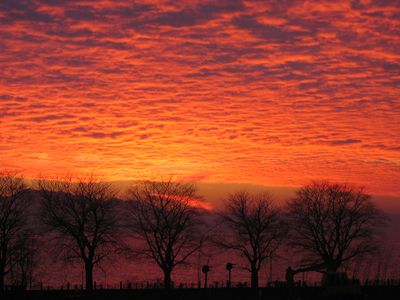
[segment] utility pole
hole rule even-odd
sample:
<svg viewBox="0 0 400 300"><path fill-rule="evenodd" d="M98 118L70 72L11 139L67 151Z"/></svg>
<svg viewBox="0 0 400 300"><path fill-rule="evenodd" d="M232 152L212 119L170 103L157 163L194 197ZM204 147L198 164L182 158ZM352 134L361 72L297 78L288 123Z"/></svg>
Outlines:
<svg viewBox="0 0 400 300"><path fill-rule="evenodd" d="M227 287L230 288L231 288L231 272L233 268L234 264L228 262L226 265L226 269L228 272L228 278Z"/></svg>
<svg viewBox="0 0 400 300"><path fill-rule="evenodd" d="M208 272L210 271L210 267L207 265L203 265L202 270L202 271L205 275L204 288L208 288Z"/></svg>
<svg viewBox="0 0 400 300"><path fill-rule="evenodd" d="M198 288L201 288L201 280L200 265L201 258L200 254L201 256L201 251L199 251L198 254L197 270L197 278Z"/></svg>
<svg viewBox="0 0 400 300"><path fill-rule="evenodd" d="M272 257L271 255L269 262L269 282L272 286L272 279L273 281L272 274L273 269L272 262Z"/></svg>

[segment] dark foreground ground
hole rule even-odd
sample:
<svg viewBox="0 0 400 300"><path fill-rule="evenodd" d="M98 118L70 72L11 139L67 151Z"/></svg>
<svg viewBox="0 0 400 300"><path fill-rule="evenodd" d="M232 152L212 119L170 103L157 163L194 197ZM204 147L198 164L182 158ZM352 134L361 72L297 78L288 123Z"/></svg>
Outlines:
<svg viewBox="0 0 400 300"><path fill-rule="evenodd" d="M199 299L213 300L228 299L237 300L252 299L259 300L263 299L274 300L282 300L286 299L291 300L336 299L383 300L400 299L400 286L369 286L359 288L358 290L346 291L339 289L328 289L319 287L277 288L262 288L255 290L244 288L236 288L228 289L224 288L212 289L182 289L164 290L160 289L132 290L98 290L88 293L81 291L63 291L59 290L49 291L18 291L8 292L0 298L5 299L49 300L68 299L72 300L77 299L84 299L109 300L109 299L122 300L182 299L195 300Z"/></svg>

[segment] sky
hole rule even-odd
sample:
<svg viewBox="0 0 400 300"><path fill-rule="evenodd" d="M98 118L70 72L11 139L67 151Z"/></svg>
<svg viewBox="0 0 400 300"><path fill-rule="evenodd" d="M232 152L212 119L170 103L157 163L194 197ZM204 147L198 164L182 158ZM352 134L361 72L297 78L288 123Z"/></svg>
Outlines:
<svg viewBox="0 0 400 300"><path fill-rule="evenodd" d="M201 182L230 184L235 183L281 187L295 187L320 179L362 185L371 193L400 198L400 0L337 1L234 1L170 1L152 0L134 1L0 0L0 168L15 169L30 179L45 175L94 172L110 180L136 180L172 176Z"/></svg>

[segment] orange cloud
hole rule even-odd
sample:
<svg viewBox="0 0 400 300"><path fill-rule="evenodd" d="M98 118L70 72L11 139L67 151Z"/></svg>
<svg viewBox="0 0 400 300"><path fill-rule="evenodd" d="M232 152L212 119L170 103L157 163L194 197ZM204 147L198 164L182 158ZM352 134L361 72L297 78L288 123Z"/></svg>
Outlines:
<svg viewBox="0 0 400 300"><path fill-rule="evenodd" d="M35 177L40 173L97 172L113 180L153 178L158 175L191 178L200 176L207 182L237 182L283 186L296 186L318 178L365 185L370 192L400 196L400 169L399 38L398 29L400 8L392 1L342 1L317 4L313 1L197 1L117 1L69 1L4 0L0 4L0 163L4 168L17 168L29 177Z"/></svg>

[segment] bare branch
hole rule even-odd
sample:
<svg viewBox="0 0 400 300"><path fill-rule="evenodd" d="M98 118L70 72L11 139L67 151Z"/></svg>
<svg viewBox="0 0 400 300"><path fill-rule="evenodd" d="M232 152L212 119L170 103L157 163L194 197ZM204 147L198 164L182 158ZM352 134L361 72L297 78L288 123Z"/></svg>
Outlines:
<svg viewBox="0 0 400 300"><path fill-rule="evenodd" d="M372 203L369 195L365 194L362 189L356 189L343 184L333 184L326 182L315 182L300 189L297 193L297 197L288 203L288 214L290 223L292 227L292 233L289 245L303 252L306 256L303 262L309 269L313 264L316 270L323 270L327 272L336 272L344 263L354 258L366 255L375 251L377 246L376 239L377 230L383 223L383 215Z"/></svg>
<svg viewBox="0 0 400 300"><path fill-rule="evenodd" d="M64 178L60 180L39 180L39 186L42 196L42 219L50 231L56 233L61 241L59 251L63 252L65 258L70 260L78 258L85 265L86 273L86 289L93 289L93 267L111 254L120 243L117 233L118 228L117 211L115 205L116 190L108 183L98 181L93 175L86 178L79 178L75 181L72 177Z"/></svg>
<svg viewBox="0 0 400 300"><path fill-rule="evenodd" d="M219 237L216 242L220 247L237 251L247 259L249 265L247 269L252 273L252 287L258 287L258 273L265 259L272 257L280 245L286 232L286 226L283 220L281 211L274 207L270 195L266 194L259 194L255 195L244 192L238 192L229 196L226 202L224 211L220 213L220 218L222 222L227 227L228 232Z"/></svg>
<svg viewBox="0 0 400 300"><path fill-rule="evenodd" d="M167 288L171 287L171 273L176 265L185 263L189 257L201 247L203 242L203 237L200 232L199 227L199 218L198 213L193 204L198 199L195 188L192 184L170 181L156 182L146 181L131 189L130 193L129 214L129 227L134 236L144 241L147 247L142 250L145 255L152 258L164 272L165 284Z"/></svg>
<svg viewBox="0 0 400 300"><path fill-rule="evenodd" d="M26 221L27 217L28 197L27 188L24 182L24 179L17 176L17 174L9 172L0 172L0 293L4 288L5 276L15 270L18 260L16 254L20 251L22 251L23 245L21 242L23 238L27 233L27 223Z"/></svg>

